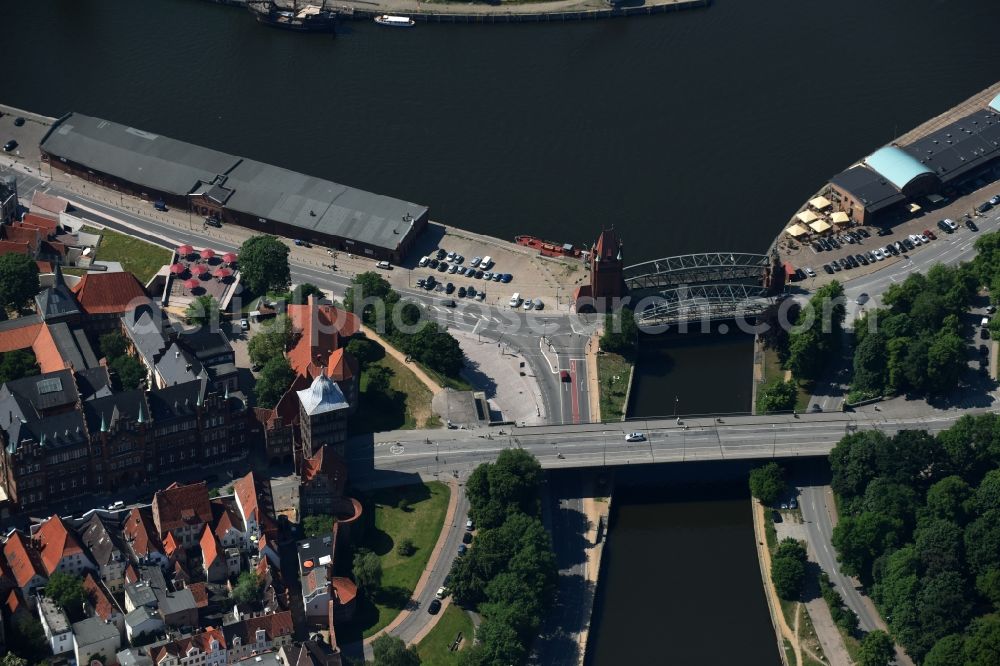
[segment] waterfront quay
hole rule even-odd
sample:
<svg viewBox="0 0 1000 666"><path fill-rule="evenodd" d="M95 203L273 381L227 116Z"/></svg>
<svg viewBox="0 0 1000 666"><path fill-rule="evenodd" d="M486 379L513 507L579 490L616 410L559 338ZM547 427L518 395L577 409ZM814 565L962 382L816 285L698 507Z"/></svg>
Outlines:
<svg viewBox="0 0 1000 666"><path fill-rule="evenodd" d="M484 3L436 2L422 2L418 0L349 0L333 4L344 20L370 20L382 14L404 15L416 21L436 23L471 23L480 24L575 21L651 15L709 7L713 0L648 0L613 2L605 0L554 0L543 2L507 3L501 1ZM220 4L246 7L246 0L208 0ZM291 0L286 0L278 5L291 7Z"/></svg>

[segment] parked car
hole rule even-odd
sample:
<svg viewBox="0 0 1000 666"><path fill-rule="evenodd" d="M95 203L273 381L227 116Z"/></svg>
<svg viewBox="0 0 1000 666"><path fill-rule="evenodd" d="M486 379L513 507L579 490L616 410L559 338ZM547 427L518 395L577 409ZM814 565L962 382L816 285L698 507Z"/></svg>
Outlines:
<svg viewBox="0 0 1000 666"><path fill-rule="evenodd" d="M857 233L858 233L864 238L868 238L870 237L870 233L867 229L863 228L858 228Z"/></svg>
<svg viewBox="0 0 1000 666"><path fill-rule="evenodd" d="M491 281L493 274L488 271L483 273L483 280L487 281Z"/></svg>
<svg viewBox="0 0 1000 666"><path fill-rule="evenodd" d="M807 276L811 278L816 277L816 272L810 267L806 267L803 269Z"/></svg>
<svg viewBox="0 0 1000 666"><path fill-rule="evenodd" d="M501 276L501 281L506 284L511 282L513 278L513 274L506 274L506 273Z"/></svg>
<svg viewBox="0 0 1000 666"><path fill-rule="evenodd" d="M830 264L824 264L821 268L828 274L832 274L835 272L834 271Z"/></svg>
<svg viewBox="0 0 1000 666"><path fill-rule="evenodd" d="M470 532L474 530L474 521L471 519L467 519L465 527L466 531Z"/></svg>
<svg viewBox="0 0 1000 666"><path fill-rule="evenodd" d="M456 301L449 299L446 300L443 300L441 303L443 307L453 308L457 307Z"/></svg>
<svg viewBox="0 0 1000 666"><path fill-rule="evenodd" d="M483 258L480 263L480 267L485 270L491 268L494 262L490 256L486 254Z"/></svg>
<svg viewBox="0 0 1000 666"><path fill-rule="evenodd" d="M467 553L468 547L464 544L460 544L458 548L458 555L464 555Z"/></svg>
<svg viewBox="0 0 1000 666"><path fill-rule="evenodd" d="M301 247L307 247L307 246L306 242L300 239L294 239L294 245Z"/></svg>
<svg viewBox="0 0 1000 666"><path fill-rule="evenodd" d="M647 440L644 434L640 432L630 432L625 437L625 442L641 442Z"/></svg>
<svg viewBox="0 0 1000 666"><path fill-rule="evenodd" d="M492 276L492 281L496 282L500 282L502 278L501 274L497 273L493 273Z"/></svg>
<svg viewBox="0 0 1000 666"><path fill-rule="evenodd" d="M434 598L430 603L428 607L428 613L434 615L438 613L441 609L442 603L440 599Z"/></svg>
<svg viewBox="0 0 1000 666"><path fill-rule="evenodd" d="M965 221L965 226L971 230L971 231L976 232L979 230L977 226L972 219L967 218Z"/></svg>
<svg viewBox="0 0 1000 666"><path fill-rule="evenodd" d="M424 256L419 260L418 265L420 267L425 267L429 265L430 259L428 256Z"/></svg>
<svg viewBox="0 0 1000 666"><path fill-rule="evenodd" d="M458 270L458 267L454 264L453 264L448 267L447 272L450 274L456 274Z"/></svg>
<svg viewBox="0 0 1000 666"><path fill-rule="evenodd" d="M534 309L537 311L543 310L544 306L543 302L539 299L535 299L534 302Z"/></svg>
<svg viewBox="0 0 1000 666"><path fill-rule="evenodd" d="M529 298L524 301L523 306L523 310L527 311L531 310L533 307L533 303L532 299Z"/></svg>
<svg viewBox="0 0 1000 666"><path fill-rule="evenodd" d="M815 241L811 243L811 247L814 252L818 253L822 251L823 251L823 247L817 242L816 243Z"/></svg>
<svg viewBox="0 0 1000 666"><path fill-rule="evenodd" d="M106 507L111 511L116 511L125 508L125 502L120 500L114 502Z"/></svg>
<svg viewBox="0 0 1000 666"><path fill-rule="evenodd" d="M153 205L155 210L165 212L168 210L166 203L161 199L157 199Z"/></svg>
<svg viewBox="0 0 1000 666"><path fill-rule="evenodd" d="M448 254L446 250L442 248L439 248L436 253L436 257L439 261L445 259L446 255Z"/></svg>
<svg viewBox="0 0 1000 666"><path fill-rule="evenodd" d="M392 270L392 264L388 261L377 261L376 268L384 270Z"/></svg>
<svg viewBox="0 0 1000 666"><path fill-rule="evenodd" d="M4 144L3 149L6 152L10 152L16 149L19 145L17 141L12 139L8 141Z"/></svg>
<svg viewBox="0 0 1000 666"><path fill-rule="evenodd" d="M980 215L985 213L990 210L994 205L988 201L983 203L976 207L975 211Z"/></svg>
<svg viewBox="0 0 1000 666"><path fill-rule="evenodd" d="M466 295L466 289L464 286L458 288L458 292L457 293L459 297L464 298Z"/></svg>
<svg viewBox="0 0 1000 666"><path fill-rule="evenodd" d="M929 229L925 229L923 232L923 236L930 240L936 240L936 236L933 231Z"/></svg>
<svg viewBox="0 0 1000 666"><path fill-rule="evenodd" d="M894 245L894 246L898 252L903 253L907 251L906 245L901 242L903 241L897 241Z"/></svg>
<svg viewBox="0 0 1000 666"><path fill-rule="evenodd" d="M855 258L858 263L862 265L868 265L869 263L866 257L862 254L858 254L854 256L856 257Z"/></svg>
<svg viewBox="0 0 1000 666"><path fill-rule="evenodd" d="M13 122L14 122L14 125L19 127L24 125L26 120L22 117L16 117Z"/></svg>
<svg viewBox="0 0 1000 666"><path fill-rule="evenodd" d="M429 268L433 269L437 268L440 262L436 259L435 258L431 258L429 264Z"/></svg>
<svg viewBox="0 0 1000 666"><path fill-rule="evenodd" d="M484 301L486 295L486 291L479 291L475 296L476 300L483 301Z"/></svg>
<svg viewBox="0 0 1000 666"><path fill-rule="evenodd" d="M449 282L445 285L445 291L448 295L449 294L453 293L455 290L455 286L453 283Z"/></svg>
<svg viewBox="0 0 1000 666"><path fill-rule="evenodd" d="M454 252L447 252L446 257L447 261L452 262L455 260L455 256L456 256Z"/></svg>
<svg viewBox="0 0 1000 666"><path fill-rule="evenodd" d="M988 353L988 347L985 345L980 345L978 349L980 354L985 357Z"/></svg>
<svg viewBox="0 0 1000 666"><path fill-rule="evenodd" d="M249 329L249 322L246 316L245 316L241 318L241 329L245 331Z"/></svg>
<svg viewBox="0 0 1000 666"><path fill-rule="evenodd" d="M438 600L443 599L447 592L446 588L444 586L440 587L439 587L435 594L435 599Z"/></svg>
<svg viewBox="0 0 1000 666"><path fill-rule="evenodd" d="M469 298L475 298L477 295L477 291L474 287L470 286L469 286L466 291L466 296Z"/></svg>
<svg viewBox="0 0 1000 666"><path fill-rule="evenodd" d="M859 294L856 300L859 305L862 305L870 300L869 294L863 292Z"/></svg>
<svg viewBox="0 0 1000 666"><path fill-rule="evenodd" d="M424 287L426 283L425 279L421 278L416 281L416 287L418 288L422 288Z"/></svg>
<svg viewBox="0 0 1000 666"><path fill-rule="evenodd" d="M457 254L454 259L454 263L458 264L462 264L464 262L465 258L462 254Z"/></svg>
<svg viewBox="0 0 1000 666"><path fill-rule="evenodd" d="M481 259L479 256L476 256L471 260L470 265L475 268L479 266Z"/></svg>
<svg viewBox="0 0 1000 666"><path fill-rule="evenodd" d="M866 256L870 263L875 263L878 259L874 251L867 251Z"/></svg>
<svg viewBox="0 0 1000 666"><path fill-rule="evenodd" d="M988 202L994 206L1000 205L1000 195L994 195Z"/></svg>

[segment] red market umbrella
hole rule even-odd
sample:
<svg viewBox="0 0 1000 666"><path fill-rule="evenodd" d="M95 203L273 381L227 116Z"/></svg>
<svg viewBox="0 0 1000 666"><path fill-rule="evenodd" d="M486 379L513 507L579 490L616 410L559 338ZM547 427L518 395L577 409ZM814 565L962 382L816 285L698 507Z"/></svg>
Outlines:
<svg viewBox="0 0 1000 666"><path fill-rule="evenodd" d="M196 278L192 278L185 281L184 284L185 287L190 290L193 290L199 287L199 282Z"/></svg>
<svg viewBox="0 0 1000 666"><path fill-rule="evenodd" d="M196 275L201 275L210 271L209 267L203 264L193 264L191 268L192 273Z"/></svg>
<svg viewBox="0 0 1000 666"><path fill-rule="evenodd" d="M186 266L181 263L176 263L170 266L170 272L176 275L182 274L186 270Z"/></svg>
<svg viewBox="0 0 1000 666"><path fill-rule="evenodd" d="M209 260L215 256L215 251L209 248L204 248L200 253L200 257L204 260Z"/></svg>
<svg viewBox="0 0 1000 666"><path fill-rule="evenodd" d="M189 255L193 252L193 248L190 244L185 244L178 247L177 250L178 255L185 256Z"/></svg>
<svg viewBox="0 0 1000 666"><path fill-rule="evenodd" d="M220 267L215 270L213 274L215 278L226 278L232 275L232 270L228 268L224 267Z"/></svg>
<svg viewBox="0 0 1000 666"><path fill-rule="evenodd" d="M223 255L223 262L230 264L236 262L237 258L237 254L232 252L228 252Z"/></svg>

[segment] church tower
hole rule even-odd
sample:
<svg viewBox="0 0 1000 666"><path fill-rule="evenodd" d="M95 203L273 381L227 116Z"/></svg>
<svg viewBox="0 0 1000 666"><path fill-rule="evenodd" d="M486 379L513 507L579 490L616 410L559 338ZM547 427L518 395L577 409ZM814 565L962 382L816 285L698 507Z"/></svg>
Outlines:
<svg viewBox="0 0 1000 666"><path fill-rule="evenodd" d="M601 299L622 298L625 294L625 286L623 278L623 265L622 244L612 228L603 230L592 250L591 257L591 296L601 302Z"/></svg>

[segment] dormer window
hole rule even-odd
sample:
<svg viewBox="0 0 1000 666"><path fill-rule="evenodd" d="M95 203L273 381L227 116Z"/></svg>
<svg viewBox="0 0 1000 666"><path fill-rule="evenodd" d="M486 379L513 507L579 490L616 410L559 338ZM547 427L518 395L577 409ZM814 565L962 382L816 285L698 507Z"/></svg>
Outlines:
<svg viewBox="0 0 1000 666"><path fill-rule="evenodd" d="M262 643L266 641L266 631L262 629L258 629L256 632L256 640L258 643Z"/></svg>

